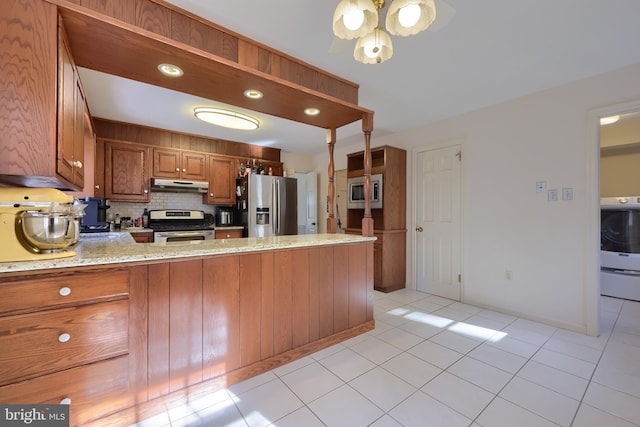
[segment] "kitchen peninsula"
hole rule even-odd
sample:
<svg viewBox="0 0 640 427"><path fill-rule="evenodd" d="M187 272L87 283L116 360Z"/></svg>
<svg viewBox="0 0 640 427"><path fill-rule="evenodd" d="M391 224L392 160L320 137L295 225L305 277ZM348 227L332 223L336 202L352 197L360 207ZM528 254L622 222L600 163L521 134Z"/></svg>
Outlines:
<svg viewBox="0 0 640 427"><path fill-rule="evenodd" d="M331 234L203 241L198 243L136 244L128 233L103 233L96 237L83 237L74 257L48 261L0 263L0 402L71 403L72 425L126 425L164 411L166 407L225 387L373 328L373 237Z"/></svg>

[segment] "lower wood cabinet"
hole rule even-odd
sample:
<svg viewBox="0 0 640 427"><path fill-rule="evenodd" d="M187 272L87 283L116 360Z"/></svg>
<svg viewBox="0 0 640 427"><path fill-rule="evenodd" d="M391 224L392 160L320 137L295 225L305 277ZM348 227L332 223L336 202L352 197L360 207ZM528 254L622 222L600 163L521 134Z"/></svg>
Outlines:
<svg viewBox="0 0 640 427"><path fill-rule="evenodd" d="M385 292L389 292L404 288L406 280L406 230L374 230L374 236L378 239L374 242L373 269L374 277L373 281L375 290ZM347 234L360 234L362 230L356 229L346 229Z"/></svg>
<svg viewBox="0 0 640 427"><path fill-rule="evenodd" d="M70 404L70 425L77 426L147 400L147 350L146 346L147 316L147 270L145 266L124 268L101 268L88 271L73 271L65 270L54 273L12 277L8 275L0 276L0 354L0 403Z"/></svg>

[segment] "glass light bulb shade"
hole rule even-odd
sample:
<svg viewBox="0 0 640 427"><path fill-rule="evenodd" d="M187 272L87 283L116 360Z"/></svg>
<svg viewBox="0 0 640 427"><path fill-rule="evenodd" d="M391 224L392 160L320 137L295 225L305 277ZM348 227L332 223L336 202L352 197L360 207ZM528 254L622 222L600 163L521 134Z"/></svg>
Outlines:
<svg viewBox="0 0 640 427"><path fill-rule="evenodd" d="M616 115L612 116L604 117L600 118L600 125L606 125L614 123L618 121L620 117L619 115Z"/></svg>
<svg viewBox="0 0 640 427"><path fill-rule="evenodd" d="M247 130L256 130L259 126L259 121L253 117L234 111L216 108L202 107L194 108L194 115L199 119L208 123L232 129Z"/></svg>
<svg viewBox="0 0 640 427"><path fill-rule="evenodd" d="M385 27L390 34L398 36L407 36L416 34L427 29L433 23L436 18L436 10L434 0L393 0L387 12Z"/></svg>
<svg viewBox="0 0 640 427"><path fill-rule="evenodd" d="M369 34L359 39L356 44L354 52L354 59L365 64L372 64L381 63L391 58L393 54L393 48L391 38L380 26L375 29Z"/></svg>
<svg viewBox="0 0 640 427"><path fill-rule="evenodd" d="M336 36L342 39L352 39L360 37L369 33L378 25L378 13L372 0L341 0L335 10L333 20L333 31Z"/></svg>

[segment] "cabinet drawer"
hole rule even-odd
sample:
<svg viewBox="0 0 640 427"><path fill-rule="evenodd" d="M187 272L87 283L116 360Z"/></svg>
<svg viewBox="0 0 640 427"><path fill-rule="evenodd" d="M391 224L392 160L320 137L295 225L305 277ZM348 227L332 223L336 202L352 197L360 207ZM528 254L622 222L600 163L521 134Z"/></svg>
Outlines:
<svg viewBox="0 0 640 427"><path fill-rule="evenodd" d="M70 401L70 426L81 425L98 415L104 415L129 406L128 385L128 357L124 356L75 368L6 386L0 388L0 402L7 404L58 404L67 399L65 403Z"/></svg>
<svg viewBox="0 0 640 427"><path fill-rule="evenodd" d="M128 350L128 300L83 306L76 309L71 308L32 314L0 318L0 386L18 381L76 366L125 354Z"/></svg>
<svg viewBox="0 0 640 427"><path fill-rule="evenodd" d="M242 238L243 229L232 229L228 230L222 229L216 229L215 234L215 239L223 239L238 238Z"/></svg>
<svg viewBox="0 0 640 427"><path fill-rule="evenodd" d="M11 282L0 284L0 314L23 311L31 309L40 309L99 299L117 296L126 296L128 292L128 272L119 270L110 272L79 274L71 276Z"/></svg>

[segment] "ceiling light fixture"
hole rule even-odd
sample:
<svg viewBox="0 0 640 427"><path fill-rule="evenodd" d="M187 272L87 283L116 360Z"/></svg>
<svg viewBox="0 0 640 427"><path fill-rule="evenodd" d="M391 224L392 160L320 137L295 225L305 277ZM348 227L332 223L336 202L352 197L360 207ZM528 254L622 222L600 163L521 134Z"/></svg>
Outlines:
<svg viewBox="0 0 640 427"><path fill-rule="evenodd" d="M248 89L244 91L244 96L251 99L259 99L263 97L263 93L261 91L254 89Z"/></svg>
<svg viewBox="0 0 640 427"><path fill-rule="evenodd" d="M194 115L199 119L211 124L233 129L246 130L256 130L259 126L259 121L253 117L234 111L216 108L204 107L198 107L194 109Z"/></svg>
<svg viewBox="0 0 640 427"><path fill-rule="evenodd" d="M337 37L350 40L358 37L353 57L358 61L368 64L381 63L393 56L393 48L391 38L379 24L380 16L380 10L385 6L385 0L341 0L334 13L333 22L333 32ZM425 30L432 24L436 17L436 12L434 0L392 0L386 15L385 27L390 34L398 36L406 36L413 35Z"/></svg>
<svg viewBox="0 0 640 427"><path fill-rule="evenodd" d="M317 108L314 107L304 108L304 113L309 116L314 116L319 114L320 112L321 111Z"/></svg>
<svg viewBox="0 0 640 427"><path fill-rule="evenodd" d="M166 63L163 63L158 65L158 70L165 75L172 77L179 77L183 75L184 74L183 70L179 67L175 65Z"/></svg>
<svg viewBox="0 0 640 427"><path fill-rule="evenodd" d="M619 115L616 115L612 116L604 117L600 118L600 125L606 125L614 123L618 121L620 117Z"/></svg>

